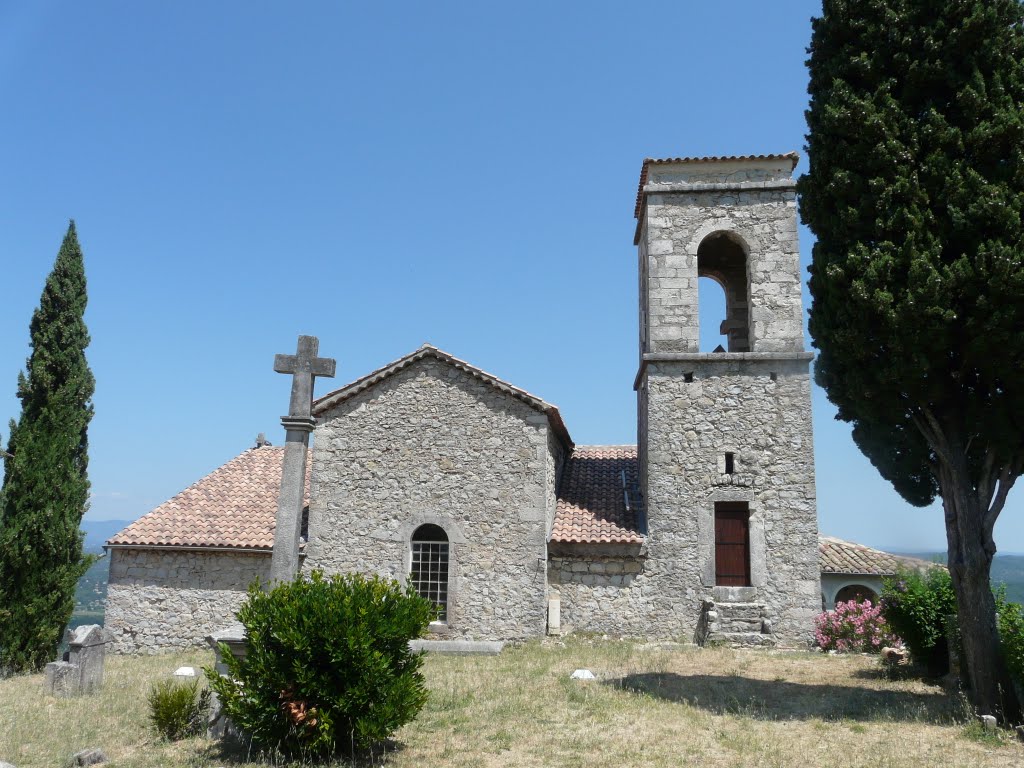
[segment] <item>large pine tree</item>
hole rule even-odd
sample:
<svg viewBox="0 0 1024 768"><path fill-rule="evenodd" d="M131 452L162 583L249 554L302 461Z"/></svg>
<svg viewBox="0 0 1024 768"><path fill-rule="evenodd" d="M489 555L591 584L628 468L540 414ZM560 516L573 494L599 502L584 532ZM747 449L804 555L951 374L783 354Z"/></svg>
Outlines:
<svg viewBox="0 0 1024 768"><path fill-rule="evenodd" d="M854 440L878 470L909 503L924 506L941 497L968 680L978 710L1018 719L1020 710L1002 662L989 578L996 547L993 530L1011 487L1024 470L1024 13L1018 0L825 0L822 17L814 20L810 51L809 172L799 180L801 214L815 234L810 286L813 299L809 329L820 354L815 371L841 419L852 423Z"/></svg>
<svg viewBox="0 0 1024 768"><path fill-rule="evenodd" d="M0 502L0 642L0 672L36 671L53 658L73 610L75 586L91 561L83 555L80 523L88 504L87 453L87 428L93 413L94 379L83 353L90 340L84 319L87 298L83 257L72 220L30 325L31 349L26 372L19 375L17 390L22 409L19 420L11 422Z"/></svg>

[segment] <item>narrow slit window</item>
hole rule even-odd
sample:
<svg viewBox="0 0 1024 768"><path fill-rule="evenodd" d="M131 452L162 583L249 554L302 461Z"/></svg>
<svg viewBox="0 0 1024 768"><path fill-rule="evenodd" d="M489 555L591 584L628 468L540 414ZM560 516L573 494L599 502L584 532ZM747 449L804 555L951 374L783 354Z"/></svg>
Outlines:
<svg viewBox="0 0 1024 768"><path fill-rule="evenodd" d="M420 596L433 602L438 610L438 621L447 622L448 618L449 546L448 536L440 526L428 524L419 527L413 535L410 580L415 590Z"/></svg>
<svg viewBox="0 0 1024 768"><path fill-rule="evenodd" d="M725 459L725 473L730 475L734 474L735 468L735 464L734 453L730 452L726 452L724 457Z"/></svg>

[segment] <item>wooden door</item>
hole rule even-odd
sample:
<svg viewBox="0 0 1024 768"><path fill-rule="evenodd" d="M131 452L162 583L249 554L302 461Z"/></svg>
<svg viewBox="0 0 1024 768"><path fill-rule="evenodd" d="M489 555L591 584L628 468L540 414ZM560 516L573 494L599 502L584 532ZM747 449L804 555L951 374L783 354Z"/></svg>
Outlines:
<svg viewBox="0 0 1024 768"><path fill-rule="evenodd" d="M720 502L715 504L715 556L716 586L750 586L749 511L746 502Z"/></svg>

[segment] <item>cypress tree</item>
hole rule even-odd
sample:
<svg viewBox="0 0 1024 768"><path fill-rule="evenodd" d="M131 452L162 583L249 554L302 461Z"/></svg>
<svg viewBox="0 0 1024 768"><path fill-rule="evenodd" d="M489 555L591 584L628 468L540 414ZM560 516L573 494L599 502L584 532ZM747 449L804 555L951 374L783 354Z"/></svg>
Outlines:
<svg viewBox="0 0 1024 768"><path fill-rule="evenodd" d="M11 422L0 502L0 623L4 628L0 641L0 672L34 672L53 659L73 610L75 586L93 559L83 555L80 522L88 506L87 429L93 413L94 379L84 355L90 338L83 318L87 300L83 257L72 220L30 324L31 350L25 372L18 375L17 393L21 403L20 418Z"/></svg>
<svg viewBox="0 0 1024 768"><path fill-rule="evenodd" d="M810 286L813 299L809 328L819 353L815 376L839 411L837 418L852 423L854 440L884 478L910 503L922 507L941 497L968 684L978 711L1018 719L1021 711L1001 657L989 571L996 548L992 531L1010 490L1024 470L1024 190L1024 13L1018 0L824 0L822 16L814 20L809 62L808 173L799 180L801 216L815 233Z"/></svg>

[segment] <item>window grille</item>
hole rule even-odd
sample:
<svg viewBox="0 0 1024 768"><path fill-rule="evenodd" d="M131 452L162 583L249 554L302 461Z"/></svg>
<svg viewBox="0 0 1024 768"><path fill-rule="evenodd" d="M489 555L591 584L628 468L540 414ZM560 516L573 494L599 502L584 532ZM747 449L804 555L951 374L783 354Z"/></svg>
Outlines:
<svg viewBox="0 0 1024 768"><path fill-rule="evenodd" d="M439 526L427 525L417 530L413 537L410 579L415 590L420 596L433 602L438 607L438 621L447 622L448 587L449 543L443 530Z"/></svg>

